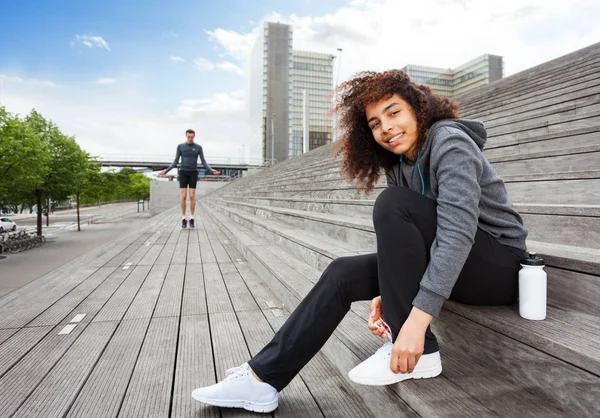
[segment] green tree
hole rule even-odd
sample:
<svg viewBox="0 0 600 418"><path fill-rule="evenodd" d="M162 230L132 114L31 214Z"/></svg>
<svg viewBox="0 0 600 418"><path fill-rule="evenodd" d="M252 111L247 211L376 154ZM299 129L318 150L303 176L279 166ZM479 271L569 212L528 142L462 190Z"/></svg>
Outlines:
<svg viewBox="0 0 600 418"><path fill-rule="evenodd" d="M50 156L49 169L46 174L42 188L45 193L50 195L53 200L65 200L81 191L85 187L88 162L88 154L82 150L73 137L63 134L55 124L47 120L34 109L25 119L31 128L45 144Z"/></svg>
<svg viewBox="0 0 600 418"><path fill-rule="evenodd" d="M18 116L11 115L4 108L0 108L0 202L15 206L25 201L31 204L36 189L41 188L50 170L50 156L46 145L26 121L21 120Z"/></svg>

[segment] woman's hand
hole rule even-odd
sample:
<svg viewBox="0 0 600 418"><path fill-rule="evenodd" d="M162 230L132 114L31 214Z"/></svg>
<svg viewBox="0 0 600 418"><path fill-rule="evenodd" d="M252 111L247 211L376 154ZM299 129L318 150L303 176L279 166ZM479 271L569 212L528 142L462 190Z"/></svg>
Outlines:
<svg viewBox="0 0 600 418"><path fill-rule="evenodd" d="M413 306L411 313L403 325L393 346L390 364L390 369L395 373L412 373L417 363L424 351L425 335L427 328L434 317L419 309Z"/></svg>
<svg viewBox="0 0 600 418"><path fill-rule="evenodd" d="M383 311L381 299L381 295L372 300L370 308L370 314L368 322L368 327L374 335L378 336L382 338L388 338L388 334L384 325L383 324Z"/></svg>

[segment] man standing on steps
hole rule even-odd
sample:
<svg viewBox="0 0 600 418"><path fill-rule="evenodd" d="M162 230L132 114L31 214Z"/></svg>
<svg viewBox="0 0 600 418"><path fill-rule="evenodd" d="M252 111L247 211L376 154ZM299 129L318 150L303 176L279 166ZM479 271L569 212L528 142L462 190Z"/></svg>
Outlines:
<svg viewBox="0 0 600 418"><path fill-rule="evenodd" d="M189 219L190 229L195 227L194 217L196 200L195 195L199 171L198 168L198 158L199 156L207 174L219 175L220 172L211 168L206 161L204 157L202 147L198 144L194 142L195 134L194 130L188 129L186 132L186 142L182 143L177 148L175 159L169 167L159 172L160 175L164 175L177 165L181 157L181 167L179 171L180 193L180 201L182 213L182 228L187 228L188 221L186 218L186 207L187 191L189 187L191 217Z"/></svg>

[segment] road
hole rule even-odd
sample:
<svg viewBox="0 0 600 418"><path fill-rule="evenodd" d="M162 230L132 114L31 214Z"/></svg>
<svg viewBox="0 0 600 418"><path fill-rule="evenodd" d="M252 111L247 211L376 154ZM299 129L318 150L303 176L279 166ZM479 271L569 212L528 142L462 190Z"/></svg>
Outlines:
<svg viewBox="0 0 600 418"><path fill-rule="evenodd" d="M138 207L137 203L132 202L122 203L110 204L99 207L90 207L80 209L80 222L82 229L92 223L96 224L110 221L121 218L129 214L137 213ZM42 233L48 238L52 238L60 235L66 231L72 231L77 229L77 212L75 208L72 210L60 211L50 215L49 227L46 227L46 218L42 216ZM37 214L28 214L26 215L6 215L17 223L18 229L23 228L30 232L35 232L37 229ZM138 210L142 211L141 204Z"/></svg>

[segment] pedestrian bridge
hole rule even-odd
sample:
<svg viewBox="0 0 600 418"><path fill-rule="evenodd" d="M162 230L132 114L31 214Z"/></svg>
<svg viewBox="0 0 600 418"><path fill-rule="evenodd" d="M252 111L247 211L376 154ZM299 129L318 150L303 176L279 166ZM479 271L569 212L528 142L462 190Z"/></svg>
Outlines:
<svg viewBox="0 0 600 418"><path fill-rule="evenodd" d="M103 167L127 167L142 171L159 171L169 167L175 157L172 155L140 155L112 154L101 154L96 156L101 163ZM243 172L264 166L263 162L259 159L225 158L212 158L207 160L212 168L219 171L224 175L239 175ZM197 168L203 168L203 164L199 164Z"/></svg>

